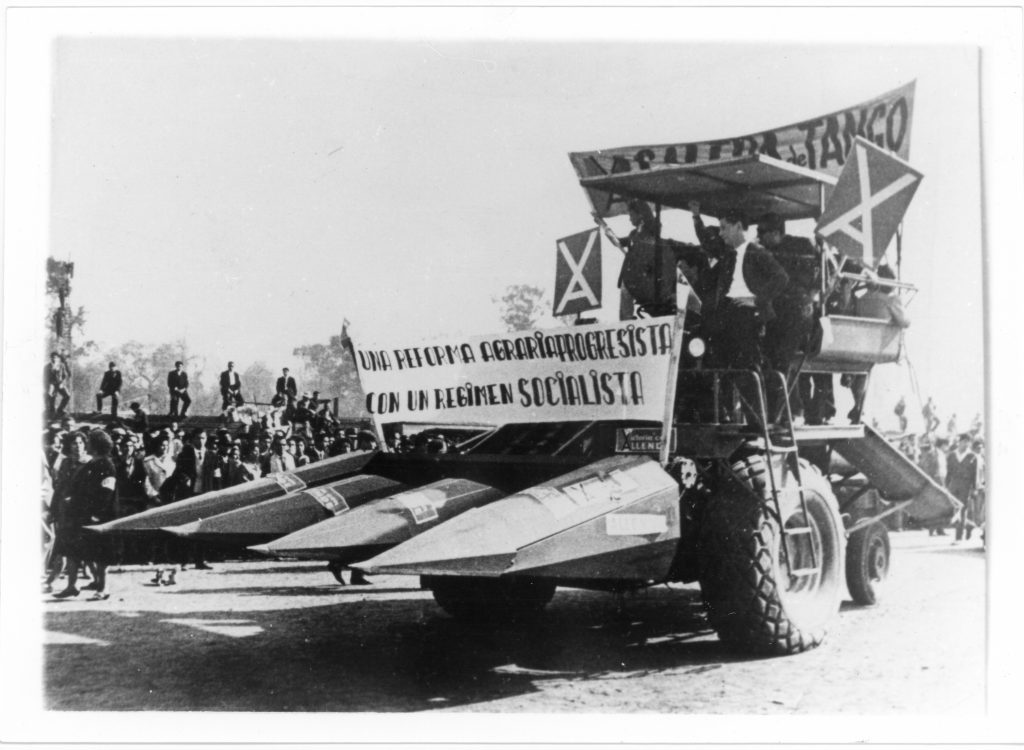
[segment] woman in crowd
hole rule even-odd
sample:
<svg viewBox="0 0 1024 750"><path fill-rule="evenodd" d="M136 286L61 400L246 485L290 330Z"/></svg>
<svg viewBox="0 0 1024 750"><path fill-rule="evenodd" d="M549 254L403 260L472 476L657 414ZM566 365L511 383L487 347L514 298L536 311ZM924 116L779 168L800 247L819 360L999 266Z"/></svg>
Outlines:
<svg viewBox="0 0 1024 750"><path fill-rule="evenodd" d="M87 450L86 437L82 432L74 432L66 435L62 454L57 459L54 465L53 494L51 502L51 520L55 535L49 568L44 584L44 593L50 593L54 582L66 565L70 567L71 561L65 562L64 558L67 554L61 537L68 529L66 515L72 479L79 470L89 463L90 457Z"/></svg>
<svg viewBox="0 0 1024 750"><path fill-rule="evenodd" d="M171 453L171 445L169 437L162 432L155 440L154 453L146 457L144 464L147 476L146 493L151 505L157 505L173 499L174 489L167 480L174 474L176 462Z"/></svg>
<svg viewBox="0 0 1024 750"><path fill-rule="evenodd" d="M58 537L61 550L69 558L67 588L53 596L58 600L76 596L80 593L76 586L80 561L93 562L95 574L93 600L104 600L110 598L105 588L109 546L101 536L89 534L83 530L84 526L106 522L113 519L116 493L116 471L111 457L112 441L109 435L101 429L95 429L88 434L88 450L92 457L88 463L75 473L71 480L64 514L63 531Z"/></svg>
<svg viewBox="0 0 1024 750"><path fill-rule="evenodd" d="M258 469L254 472L253 466L242 461L242 450L240 445L236 443L229 449L226 466L223 470L223 487L230 487L247 482L252 481L258 476Z"/></svg>
<svg viewBox="0 0 1024 750"><path fill-rule="evenodd" d="M311 459L308 450L305 439L301 437L297 437L294 439L295 451L294 455L296 467L301 467L309 464Z"/></svg>

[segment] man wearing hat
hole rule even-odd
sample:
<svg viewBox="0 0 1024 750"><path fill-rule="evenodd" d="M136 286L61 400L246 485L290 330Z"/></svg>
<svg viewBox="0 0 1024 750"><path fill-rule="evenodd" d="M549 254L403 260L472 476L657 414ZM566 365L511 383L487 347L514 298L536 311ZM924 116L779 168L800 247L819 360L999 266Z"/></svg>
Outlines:
<svg viewBox="0 0 1024 750"><path fill-rule="evenodd" d="M116 417L119 403L119 397L122 384L122 374L116 367L115 362L109 362L108 369L103 375L99 390L96 395L96 410L97 414L102 413L103 407L103 399L107 397L111 398L111 416Z"/></svg>
<svg viewBox="0 0 1024 750"><path fill-rule="evenodd" d="M947 456L947 489L963 504L957 521L955 538L957 542L965 537L970 540L975 520L974 494L978 481L978 464L977 457L970 449L971 434L962 432L957 438L957 447Z"/></svg>
<svg viewBox="0 0 1024 750"><path fill-rule="evenodd" d="M788 282L773 302L775 318L767 322L765 340L766 353L772 369L782 372L790 383L789 371L796 354L809 337L813 324L814 298L819 286L819 259L815 247L808 239L787 235L785 221L776 213L768 213L761 218L757 228L758 238L762 246L769 251L788 276ZM791 389L793 417L802 416L804 411L800 389ZM808 415L813 423L820 423L823 417Z"/></svg>
<svg viewBox="0 0 1024 750"><path fill-rule="evenodd" d="M167 382L170 400L170 404L168 416L177 418L186 416L191 400L188 392L189 382L187 373L183 369L183 361L176 361L173 370L168 373ZM179 401L181 406L179 413Z"/></svg>

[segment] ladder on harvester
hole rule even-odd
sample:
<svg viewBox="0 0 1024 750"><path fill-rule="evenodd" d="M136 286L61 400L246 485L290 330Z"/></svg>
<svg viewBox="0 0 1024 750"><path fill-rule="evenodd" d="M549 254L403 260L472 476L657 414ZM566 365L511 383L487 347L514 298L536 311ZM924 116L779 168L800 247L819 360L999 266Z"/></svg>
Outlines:
<svg viewBox="0 0 1024 750"><path fill-rule="evenodd" d="M766 380L757 369L748 373L755 383L755 390L758 402L755 410L751 404L747 404L748 413L752 412L760 424L761 438L764 442L772 502L781 533L782 557L791 581L801 577L820 574L819 551L815 549L812 521L807 505L802 478L799 453L790 404L787 380L784 374L775 370L767 372L768 378L778 379L782 404L775 417L784 416L782 441L775 442L767 404ZM787 471L795 478L804 525L787 527L780 500L780 487L784 484ZM790 538L807 538L808 566L798 568L793 566ZM775 456L782 456L782 476L776 477Z"/></svg>

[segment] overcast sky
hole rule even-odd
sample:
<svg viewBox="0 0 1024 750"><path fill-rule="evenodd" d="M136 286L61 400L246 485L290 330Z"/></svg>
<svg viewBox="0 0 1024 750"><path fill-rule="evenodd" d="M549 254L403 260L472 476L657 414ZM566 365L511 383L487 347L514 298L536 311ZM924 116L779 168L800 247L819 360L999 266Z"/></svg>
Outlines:
<svg viewBox="0 0 1024 750"><path fill-rule="evenodd" d="M367 337L402 330L412 339L447 332L484 333L502 328L493 299L510 283L553 287L555 239L590 227L589 207L567 157L568 151L730 137L795 122L861 102L913 80L918 81L909 161L926 176L906 217L904 278L922 289L912 305L908 348L922 391L964 421L983 408L981 369L950 371L951 346L961 361L981 362L983 348L977 70L974 48L498 41L398 41L107 37L59 38L54 49L51 254L75 261L74 303L88 310L87 336L108 347L132 339L154 344L181 337L207 361L207 379L233 358L241 369L260 359L273 369L296 364L290 352L299 344L325 342L346 317ZM889 405L901 390L913 395L907 370L889 367L874 378ZM605 252L607 317L615 317L618 252Z"/></svg>

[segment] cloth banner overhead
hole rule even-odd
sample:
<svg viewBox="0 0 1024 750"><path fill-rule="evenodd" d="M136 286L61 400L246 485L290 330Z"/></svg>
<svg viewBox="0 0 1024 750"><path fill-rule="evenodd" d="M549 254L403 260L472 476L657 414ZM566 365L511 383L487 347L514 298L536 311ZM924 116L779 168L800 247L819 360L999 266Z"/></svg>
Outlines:
<svg viewBox="0 0 1024 750"><path fill-rule="evenodd" d="M760 153L837 177L845 165L855 138L859 136L905 159L909 158L910 138L913 110L915 81L865 102L835 112L753 134L708 141L635 146L573 153L569 156L579 179L602 175L663 168L686 164L700 164ZM620 200L611 201L608 192L588 188L588 196L595 211L605 217L626 213L625 203Z"/></svg>
<svg viewBox="0 0 1024 750"><path fill-rule="evenodd" d="M598 228L556 240L556 265L554 301L554 315L559 316L579 313L601 307L601 283L602 279L601 256L601 247Z"/></svg>
<svg viewBox="0 0 1024 750"><path fill-rule="evenodd" d="M922 178L921 174L902 161L862 138L858 137L847 163L817 224L816 231L830 244L846 256L860 260L873 268L879 264L909 205Z"/></svg>
<svg viewBox="0 0 1024 750"><path fill-rule="evenodd" d="M355 345L355 359L367 409L378 424L397 422L456 424L492 424L630 419L660 421L663 417L675 318L671 316L616 323L596 324L423 342L408 341L372 346Z"/></svg>

